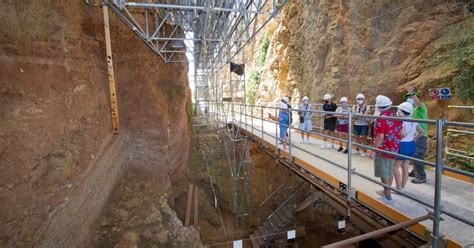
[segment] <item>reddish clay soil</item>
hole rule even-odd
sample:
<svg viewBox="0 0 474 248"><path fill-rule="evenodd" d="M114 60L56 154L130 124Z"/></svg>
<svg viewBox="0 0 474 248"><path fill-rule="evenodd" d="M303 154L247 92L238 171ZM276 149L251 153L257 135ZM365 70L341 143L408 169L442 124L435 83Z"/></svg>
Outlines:
<svg viewBox="0 0 474 248"><path fill-rule="evenodd" d="M71 205L83 191L84 182L97 171L98 160L117 139L112 133L111 127L102 10L96 7L90 19L84 1L19 1L1 1L0 21L3 25L0 34L0 156L2 162L0 168L0 245L29 247L42 240L47 223L66 207ZM187 79L187 67L183 64L167 65L111 13L112 44L118 93L119 111L123 134L127 134L126 155L120 170L130 167L141 168L160 176L162 188L170 188L170 174L179 175L186 164L190 134L188 109L190 98ZM119 176L113 164L105 164L115 176ZM106 198L98 202L95 211L100 212ZM69 220L80 222L79 217L74 216Z"/></svg>

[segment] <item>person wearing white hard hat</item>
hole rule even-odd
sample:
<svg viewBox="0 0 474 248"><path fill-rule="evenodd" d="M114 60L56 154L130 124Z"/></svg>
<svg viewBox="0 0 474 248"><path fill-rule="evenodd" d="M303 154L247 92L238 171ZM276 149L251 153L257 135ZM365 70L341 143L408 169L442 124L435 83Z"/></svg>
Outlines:
<svg viewBox="0 0 474 248"><path fill-rule="evenodd" d="M312 125L312 113L311 111L313 110L310 104L309 103L309 98L305 95L302 100L303 100L303 104L299 105L298 111L300 124L301 138L301 142L299 143L305 143L309 144L311 143L309 138L312 131L313 126ZM304 135L306 131L306 140L305 142Z"/></svg>
<svg viewBox="0 0 474 248"><path fill-rule="evenodd" d="M336 110L336 113L338 113L337 118L338 116L338 122L337 127L338 137L343 140L347 140L347 136L349 128L349 120L348 115L351 111L351 107L349 106L348 99L347 97L342 97L340 100L341 107L340 105ZM345 150L343 147L343 143L344 142L340 141L340 146L337 151L339 152L344 151L342 152L346 154L348 153L348 149L347 145Z"/></svg>
<svg viewBox="0 0 474 248"><path fill-rule="evenodd" d="M286 146L288 142L288 134L287 136L289 125L289 119L288 108L287 104L283 103L278 104L279 112L278 116L273 116L272 114L268 113L269 118L274 121L279 123L279 137L282 144L284 150L288 150Z"/></svg>
<svg viewBox="0 0 474 248"><path fill-rule="evenodd" d="M404 120L401 134L401 138L402 137L398 154L404 155L410 157L416 157L416 146L414 141L416 138L424 135L424 130L418 123L405 121ZM408 179L408 174L409 160L401 157L397 157L394 164L394 176L397 189L401 191L405 191L405 187ZM398 106L397 116L406 118L410 118L412 116L414 109L412 104L408 102L404 102ZM400 172L400 167L401 169L401 175Z"/></svg>
<svg viewBox="0 0 474 248"><path fill-rule="evenodd" d="M357 115L354 119L354 135L357 143L367 145L369 145L368 135L369 129L369 125L370 119L362 117L357 117ZM371 111L370 106L366 105L365 100L365 96L360 92L356 97L357 104L353 108L352 113L360 115L370 115ZM368 155L361 149L358 146L356 149L359 153L362 158Z"/></svg>
<svg viewBox="0 0 474 248"><path fill-rule="evenodd" d="M374 137L375 135L374 147L381 150L394 153L398 152L400 144L402 127L402 122L398 121L376 118L374 126ZM377 152L373 152L370 157L374 160L374 173L376 177L380 177L383 184L391 186L393 179L395 155L393 155ZM391 112L392 101L387 96L378 96L376 99L376 107L380 114L380 117L395 117L395 114ZM387 204L393 204L393 201L390 188L384 187L384 191L377 191L378 194L382 195L383 202Z"/></svg>
<svg viewBox="0 0 474 248"><path fill-rule="evenodd" d="M337 119L338 118L331 114L323 114L322 116L324 119L323 134L328 135L334 136L334 132L336 128ZM332 98L330 94L325 94L323 98L324 102L323 106L322 107L323 111L331 112L335 112L337 108L336 104L332 102ZM327 142L327 138L323 137L324 141L320 148L322 149L329 148L333 148L334 146L332 140L331 143Z"/></svg>

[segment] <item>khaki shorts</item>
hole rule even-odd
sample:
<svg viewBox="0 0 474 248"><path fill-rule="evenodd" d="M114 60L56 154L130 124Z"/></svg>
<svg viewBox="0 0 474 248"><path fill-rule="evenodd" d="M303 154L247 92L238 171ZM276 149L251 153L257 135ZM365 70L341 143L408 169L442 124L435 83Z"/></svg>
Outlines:
<svg viewBox="0 0 474 248"><path fill-rule="evenodd" d="M393 177L394 165L394 159L384 157L380 154L376 154L374 164L374 169L375 177L378 177L386 179Z"/></svg>

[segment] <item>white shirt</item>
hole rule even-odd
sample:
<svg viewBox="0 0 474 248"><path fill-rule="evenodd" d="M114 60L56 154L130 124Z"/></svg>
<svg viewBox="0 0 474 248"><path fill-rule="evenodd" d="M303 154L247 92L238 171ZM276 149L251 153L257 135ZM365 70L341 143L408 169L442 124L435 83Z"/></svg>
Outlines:
<svg viewBox="0 0 474 248"><path fill-rule="evenodd" d="M361 114L370 115L371 113L371 108L368 106L364 104L361 106L357 104L358 105L354 106L352 112L356 114ZM355 120L355 125L364 125L362 126L369 125L369 123L370 119L368 118L360 117L356 117Z"/></svg>
<svg viewBox="0 0 474 248"><path fill-rule="evenodd" d="M403 138L402 138L401 142L410 142L414 140L414 138L416 131L418 123L410 122L403 122L403 128L405 128L406 132L406 136Z"/></svg>

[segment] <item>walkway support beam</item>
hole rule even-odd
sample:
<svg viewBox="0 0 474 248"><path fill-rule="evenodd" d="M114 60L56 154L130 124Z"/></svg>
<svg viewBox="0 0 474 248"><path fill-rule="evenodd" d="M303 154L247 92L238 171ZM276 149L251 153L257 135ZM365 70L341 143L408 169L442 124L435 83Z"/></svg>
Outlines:
<svg viewBox="0 0 474 248"><path fill-rule="evenodd" d="M443 142L443 136L442 131L443 133L444 120L439 118L436 122L436 161L435 174L434 207L434 212L432 220L433 224L432 243L434 248L438 248L440 239L440 226L442 210L441 201L441 185L443 166L442 160Z"/></svg>
<svg viewBox="0 0 474 248"><path fill-rule="evenodd" d="M390 232L394 231L411 226L415 224L431 218L431 214L427 214L427 215L422 216L403 222L384 228L371 232L351 238L344 240L331 244L322 247L324 248L345 247L352 244L360 242L366 240L370 238L375 238L381 236Z"/></svg>

